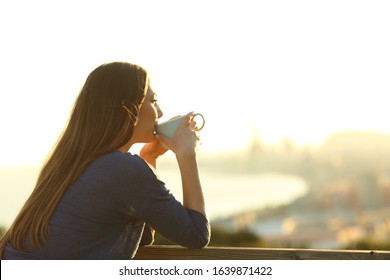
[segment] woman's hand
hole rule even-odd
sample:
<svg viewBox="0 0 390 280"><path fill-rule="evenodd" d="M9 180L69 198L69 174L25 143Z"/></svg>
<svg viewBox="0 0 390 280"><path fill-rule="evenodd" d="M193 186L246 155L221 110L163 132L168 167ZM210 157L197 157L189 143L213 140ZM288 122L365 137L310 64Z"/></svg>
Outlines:
<svg viewBox="0 0 390 280"><path fill-rule="evenodd" d="M145 144L142 148L140 152L140 153L142 157L142 154L156 157L157 158L167 152L167 149L163 147L157 138L157 136L153 141Z"/></svg>
<svg viewBox="0 0 390 280"><path fill-rule="evenodd" d="M140 157L142 158L156 169L156 162L157 158L167 152L167 149L162 146L156 136L156 138L153 141L148 143L144 145L140 151Z"/></svg>
<svg viewBox="0 0 390 280"><path fill-rule="evenodd" d="M197 146L199 142L199 138L195 131L196 123L192 120L193 113L188 113L180 124L172 138L169 138L159 134L156 137L158 140L168 147L178 156L196 156Z"/></svg>

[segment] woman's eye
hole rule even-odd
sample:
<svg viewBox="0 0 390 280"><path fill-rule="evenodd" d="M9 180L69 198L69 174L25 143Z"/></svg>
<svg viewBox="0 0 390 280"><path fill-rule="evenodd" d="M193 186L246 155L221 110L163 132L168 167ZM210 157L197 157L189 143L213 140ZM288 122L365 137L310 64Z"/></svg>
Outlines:
<svg viewBox="0 0 390 280"><path fill-rule="evenodd" d="M152 102L154 104L156 104L158 100L157 99L153 99Z"/></svg>

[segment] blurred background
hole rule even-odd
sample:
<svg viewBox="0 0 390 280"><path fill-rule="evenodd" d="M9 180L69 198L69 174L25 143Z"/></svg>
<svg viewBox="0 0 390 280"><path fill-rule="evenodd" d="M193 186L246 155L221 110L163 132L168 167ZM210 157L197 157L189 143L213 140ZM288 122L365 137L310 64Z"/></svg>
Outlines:
<svg viewBox="0 0 390 280"><path fill-rule="evenodd" d="M206 117L206 125L201 134L199 162L213 228L212 245L326 248L374 248L389 249L390 231L390 132L388 103L390 67L390 4L386 1L302 1L228 1L151 1L41 1L0 1L0 77L1 108L0 113L0 224L3 230L10 225L34 186L41 165L66 124L72 105L88 74L99 65L113 61L126 61L138 64L147 69L164 115L162 120L191 111L201 112ZM168 153L159 163L160 175L177 198L181 200L180 177L172 153ZM130 152L137 153L140 147L135 145Z"/></svg>

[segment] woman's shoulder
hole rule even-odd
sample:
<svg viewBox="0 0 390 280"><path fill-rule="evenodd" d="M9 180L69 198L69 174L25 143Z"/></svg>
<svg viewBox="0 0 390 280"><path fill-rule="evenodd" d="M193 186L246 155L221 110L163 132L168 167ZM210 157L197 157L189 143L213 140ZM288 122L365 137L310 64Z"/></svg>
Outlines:
<svg viewBox="0 0 390 280"><path fill-rule="evenodd" d="M119 151L115 151L106 154L98 158L97 161L106 162L116 162L120 161L123 162L127 162L131 163L138 162L141 160L142 160L139 156L134 154L121 152Z"/></svg>
<svg viewBox="0 0 390 280"><path fill-rule="evenodd" d="M145 165L145 161L140 157L137 155L129 153L125 153L117 151L113 152L111 152L104 155L100 157L94 161L94 164L99 165L115 165L113 166L124 165L129 166L134 165L141 166Z"/></svg>
<svg viewBox="0 0 390 280"><path fill-rule="evenodd" d="M153 172L144 160L140 157L129 153L115 152L111 152L100 157L93 161L83 173L78 180L79 183L94 182L98 182L103 185L108 182L111 186L114 180L116 185L127 184L126 182L137 181L151 181L155 180L155 176Z"/></svg>
<svg viewBox="0 0 390 280"><path fill-rule="evenodd" d="M137 170L135 171L145 170L145 171L150 169L149 167L143 159L137 155L134 155L130 153L125 153L117 151L116 152L112 152L104 155L97 159L91 164L91 168L96 170L96 169L100 170L104 169L105 170L111 169L119 171L126 171Z"/></svg>

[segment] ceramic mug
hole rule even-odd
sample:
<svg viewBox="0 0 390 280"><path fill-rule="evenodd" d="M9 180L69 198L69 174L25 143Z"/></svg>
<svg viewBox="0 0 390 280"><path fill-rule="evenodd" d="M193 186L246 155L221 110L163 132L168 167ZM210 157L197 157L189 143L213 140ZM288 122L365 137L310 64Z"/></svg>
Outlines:
<svg viewBox="0 0 390 280"><path fill-rule="evenodd" d="M165 136L169 138L172 138L183 119L187 116L185 115L167 121L162 123L158 124L157 129L157 133ZM196 113L191 116L191 120L195 120L193 119L198 116L202 119L202 123L201 126L196 126L194 130L199 131L203 128L205 124L205 120L202 114L198 113Z"/></svg>

